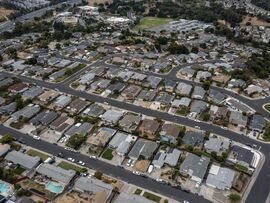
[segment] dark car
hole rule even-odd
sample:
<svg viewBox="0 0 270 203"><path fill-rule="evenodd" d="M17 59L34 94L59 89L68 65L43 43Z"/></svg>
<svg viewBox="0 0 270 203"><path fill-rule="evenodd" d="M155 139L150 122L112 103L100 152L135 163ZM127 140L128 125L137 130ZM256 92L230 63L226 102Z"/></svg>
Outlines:
<svg viewBox="0 0 270 203"><path fill-rule="evenodd" d="M60 151L57 155L58 157L63 158L64 158L64 154L61 152Z"/></svg>

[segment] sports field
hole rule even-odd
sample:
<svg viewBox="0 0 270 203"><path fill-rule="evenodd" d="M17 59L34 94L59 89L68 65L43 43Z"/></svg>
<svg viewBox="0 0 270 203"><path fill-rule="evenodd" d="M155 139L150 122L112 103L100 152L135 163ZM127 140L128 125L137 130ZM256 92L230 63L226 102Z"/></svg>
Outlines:
<svg viewBox="0 0 270 203"><path fill-rule="evenodd" d="M134 30L138 31L139 30L147 29L162 25L166 24L171 21L173 20L168 18L162 18L150 17L146 17L142 19L141 19L140 23L136 26L135 26Z"/></svg>

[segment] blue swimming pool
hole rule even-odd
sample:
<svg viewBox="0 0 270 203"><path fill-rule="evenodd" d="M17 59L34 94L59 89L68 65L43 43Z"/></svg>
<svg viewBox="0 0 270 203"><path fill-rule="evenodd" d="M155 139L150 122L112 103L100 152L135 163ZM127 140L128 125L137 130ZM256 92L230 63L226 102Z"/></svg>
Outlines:
<svg viewBox="0 0 270 203"><path fill-rule="evenodd" d="M10 192L12 188L11 187L8 183L1 181L0 182L0 194L4 196L8 196L8 195Z"/></svg>
<svg viewBox="0 0 270 203"><path fill-rule="evenodd" d="M49 182L46 186L46 189L53 193L55 193L59 194L63 192L64 188L64 186L55 182L51 182L53 181Z"/></svg>

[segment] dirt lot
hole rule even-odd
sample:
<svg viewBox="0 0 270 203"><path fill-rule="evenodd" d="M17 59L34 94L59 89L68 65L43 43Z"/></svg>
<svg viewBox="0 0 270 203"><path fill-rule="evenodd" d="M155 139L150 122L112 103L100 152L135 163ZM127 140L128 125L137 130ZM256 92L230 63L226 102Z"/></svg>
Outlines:
<svg viewBox="0 0 270 203"><path fill-rule="evenodd" d="M252 24L250 25L257 26L270 26L270 23L267 22L263 20L259 19L256 17L252 17L246 16L242 22L241 24L244 25L246 25L247 22L249 22Z"/></svg>
<svg viewBox="0 0 270 203"><path fill-rule="evenodd" d="M88 4L91 6L94 6L96 4L100 4L101 3L105 4L106 2L110 3L113 1L111 0L88 0Z"/></svg>
<svg viewBox="0 0 270 203"><path fill-rule="evenodd" d="M150 164L151 163L147 160L139 160L141 161L137 161L134 168L135 168L135 170L142 172L146 172L148 168L148 167Z"/></svg>
<svg viewBox="0 0 270 203"><path fill-rule="evenodd" d="M14 12L14 10L10 10L0 7L0 19L5 18L7 17L5 16L7 16Z"/></svg>

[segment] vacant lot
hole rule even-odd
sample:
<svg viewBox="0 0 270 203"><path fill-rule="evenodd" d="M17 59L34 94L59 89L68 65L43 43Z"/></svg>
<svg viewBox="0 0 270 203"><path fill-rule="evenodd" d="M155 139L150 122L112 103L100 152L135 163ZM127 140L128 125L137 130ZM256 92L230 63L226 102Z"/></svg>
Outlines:
<svg viewBox="0 0 270 203"><path fill-rule="evenodd" d="M241 23L243 25L247 25L245 24L249 22L252 26L270 26L270 23L269 23L266 21L259 19L256 17L254 17L246 16Z"/></svg>
<svg viewBox="0 0 270 203"><path fill-rule="evenodd" d="M0 20L3 19L4 19L9 15L15 11L13 10L11 10L3 8L0 7Z"/></svg>
<svg viewBox="0 0 270 203"><path fill-rule="evenodd" d="M140 30L147 29L162 25L166 24L171 21L171 19L165 18L159 18L151 17L147 17L142 19L141 19L140 23L136 26L135 26L134 30Z"/></svg>

